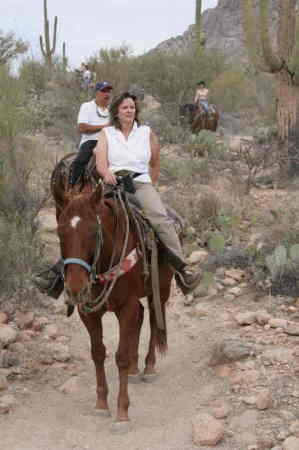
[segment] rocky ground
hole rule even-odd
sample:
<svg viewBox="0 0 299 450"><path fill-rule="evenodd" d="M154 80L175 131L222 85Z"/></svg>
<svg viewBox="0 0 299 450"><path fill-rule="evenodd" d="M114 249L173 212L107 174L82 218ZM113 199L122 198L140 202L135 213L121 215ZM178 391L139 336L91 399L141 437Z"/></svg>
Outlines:
<svg viewBox="0 0 299 450"><path fill-rule="evenodd" d="M252 450L257 449L294 450L299 448L299 382L299 352L296 345L299 340L299 300L283 297L259 296L249 287L246 273L240 270L217 269L216 283L203 298L200 289L195 295L183 298L175 288L167 309L169 337L169 350L166 357L158 360L159 378L152 384L130 385L132 431L124 436L114 436L109 432L113 418L104 419L96 416L93 408L95 401L95 379L93 366L89 354L89 344L87 334L76 313L67 320L62 300L55 302L49 299L49 309L41 314L34 311L24 314L19 312L13 318L0 313L0 421L2 450L68 450L129 448L133 450L184 450L212 447L224 450ZM111 412L115 411L117 384L117 371L113 356L117 343L117 326L113 315L109 312L105 319L105 341L109 354L107 361ZM147 319L142 336L141 358L145 357L148 335ZM190 257L194 263L205 256L201 252Z"/></svg>

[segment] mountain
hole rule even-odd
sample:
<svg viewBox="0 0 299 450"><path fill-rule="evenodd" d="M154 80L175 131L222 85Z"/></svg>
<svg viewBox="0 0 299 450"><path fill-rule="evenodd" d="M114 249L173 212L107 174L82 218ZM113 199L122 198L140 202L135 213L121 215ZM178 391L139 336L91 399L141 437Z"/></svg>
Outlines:
<svg viewBox="0 0 299 450"><path fill-rule="evenodd" d="M223 53L226 57L228 62L247 62L247 52L244 43L244 36L242 24L243 20L241 6L241 0L218 0L218 5L214 8L205 10L202 15L202 28L205 34L206 40L205 48L208 50L215 50ZM184 52L191 48L194 37L194 25L192 24L184 34L174 38L169 39L159 44L154 50L165 52ZM270 11L269 18L272 31L277 28L278 6L278 0L270 0Z"/></svg>

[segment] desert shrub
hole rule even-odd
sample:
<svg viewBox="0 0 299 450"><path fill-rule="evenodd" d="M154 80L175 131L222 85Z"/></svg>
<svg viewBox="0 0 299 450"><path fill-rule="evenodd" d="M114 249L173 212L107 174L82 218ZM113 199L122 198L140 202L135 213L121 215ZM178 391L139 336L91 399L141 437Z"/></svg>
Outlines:
<svg viewBox="0 0 299 450"><path fill-rule="evenodd" d="M11 77L7 71L0 69L0 91L2 102L0 108L0 128L1 133L0 150L0 239L0 270L1 294L12 292L20 287L24 288L24 296L19 298L20 303L26 296L25 284L28 285L28 280L32 269L41 256L42 247L35 238L34 218L47 197L48 177L44 177L41 184L33 182L32 173L35 168L36 161L31 159L29 149L25 147L23 134L25 134L28 126L24 112L23 102L25 97L22 81Z"/></svg>
<svg viewBox="0 0 299 450"><path fill-rule="evenodd" d="M19 79L22 80L24 84L24 88L28 94L35 95L39 98L41 94L46 90L46 84L49 79L49 74L48 70L45 65L33 59L28 59L23 61L19 69Z"/></svg>
<svg viewBox="0 0 299 450"><path fill-rule="evenodd" d="M257 105L255 86L243 70L231 69L222 72L213 82L211 85L211 97L215 103L221 105L226 112L232 112L237 111L243 108L249 108Z"/></svg>
<svg viewBox="0 0 299 450"><path fill-rule="evenodd" d="M192 134L188 136L187 142L185 143L184 147L193 157L200 156L208 155L212 158L221 158L225 157L226 152L228 151L223 141L219 139L218 135L208 130L203 130L196 135Z"/></svg>
<svg viewBox="0 0 299 450"><path fill-rule="evenodd" d="M130 66L134 59L132 52L128 45L124 44L118 47L107 48L103 48L96 54L88 60L88 64L92 71L96 73L97 80L109 80L113 85L116 92L125 89L131 83L130 76Z"/></svg>

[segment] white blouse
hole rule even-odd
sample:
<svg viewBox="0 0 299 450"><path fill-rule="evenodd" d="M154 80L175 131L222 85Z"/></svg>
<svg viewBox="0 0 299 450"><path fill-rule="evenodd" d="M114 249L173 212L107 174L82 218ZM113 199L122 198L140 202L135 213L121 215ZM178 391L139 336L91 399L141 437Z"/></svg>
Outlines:
<svg viewBox="0 0 299 450"><path fill-rule="evenodd" d="M108 146L108 157L109 169L114 173L121 170L127 170L143 174L135 178L135 181L146 182L144 183L151 182L149 171L149 162L151 158L150 135L150 127L146 126L137 126L137 123L135 122L132 130L127 140L121 131L113 126L103 128L106 135Z"/></svg>

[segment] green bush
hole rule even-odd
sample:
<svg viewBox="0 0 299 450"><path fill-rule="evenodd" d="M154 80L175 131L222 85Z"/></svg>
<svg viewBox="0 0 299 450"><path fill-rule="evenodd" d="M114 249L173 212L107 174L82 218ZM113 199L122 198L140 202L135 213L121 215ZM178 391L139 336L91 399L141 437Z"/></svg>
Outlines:
<svg viewBox="0 0 299 450"><path fill-rule="evenodd" d="M220 104L226 112L236 112L243 108L247 109L257 105L257 99L254 84L244 71L233 68L222 72L213 82L210 87L211 93L211 98L216 104Z"/></svg>

